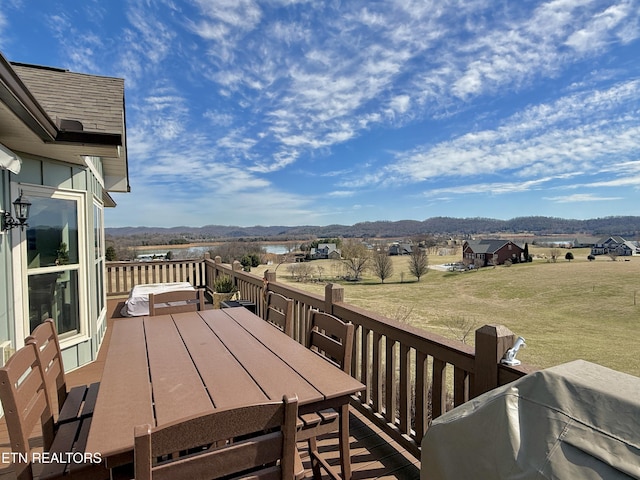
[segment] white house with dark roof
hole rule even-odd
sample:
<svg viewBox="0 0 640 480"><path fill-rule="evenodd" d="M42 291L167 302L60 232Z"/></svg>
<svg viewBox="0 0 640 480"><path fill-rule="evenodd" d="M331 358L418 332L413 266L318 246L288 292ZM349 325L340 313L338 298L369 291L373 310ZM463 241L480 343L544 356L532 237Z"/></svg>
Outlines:
<svg viewBox="0 0 640 480"><path fill-rule="evenodd" d="M109 192L129 192L125 122L124 79L75 73L68 70L8 62L0 53L0 214L16 217L12 203L21 198L31 203L26 227L4 228L9 225L4 221L0 236L0 280L4 287L0 291L0 348L6 355L22 345L33 328L47 318L53 318L59 331L66 368L72 369L94 359L106 328L104 208L116 206Z"/></svg>
<svg viewBox="0 0 640 480"><path fill-rule="evenodd" d="M317 248L311 248L309 257L312 259L341 259L341 252L334 243L322 243L318 244Z"/></svg>
<svg viewBox="0 0 640 480"><path fill-rule="evenodd" d="M631 256L640 254L640 249L636 242L629 241L620 236L610 236L601 238L596 244L591 247L591 255L603 255L614 254L620 256Z"/></svg>

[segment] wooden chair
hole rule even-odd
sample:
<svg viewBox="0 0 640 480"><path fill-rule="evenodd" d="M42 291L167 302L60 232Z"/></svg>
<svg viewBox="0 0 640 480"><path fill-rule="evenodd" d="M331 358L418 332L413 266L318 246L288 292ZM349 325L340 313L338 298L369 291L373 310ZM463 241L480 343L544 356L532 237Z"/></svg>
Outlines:
<svg viewBox="0 0 640 480"><path fill-rule="evenodd" d="M267 321L271 323L284 332L288 336L293 337L293 300L290 299L280 294L269 292L267 298L267 303L265 316Z"/></svg>
<svg viewBox="0 0 640 480"><path fill-rule="evenodd" d="M59 340L53 319L47 319L33 330L32 334L25 339L25 344L32 342L36 345L40 362L42 366L49 403L52 409L57 425L93 415L96 400L99 387L99 382L86 386L75 386L68 391Z"/></svg>
<svg viewBox="0 0 640 480"><path fill-rule="evenodd" d="M300 416L297 424L299 441L307 440L314 478L321 478L320 466L322 466L332 478L341 479L320 454L317 447L317 436L339 430L339 444L342 478L350 477L350 463L348 425L349 417L348 405L344 405L340 411L330 409ZM354 336L354 324L346 323L332 315L314 310L312 310L311 315L309 332L307 338L307 347L332 364L349 374L351 370L351 364Z"/></svg>
<svg viewBox="0 0 640 480"><path fill-rule="evenodd" d="M34 342L29 342L15 353L0 370L0 396L4 409L11 450L16 455L12 458L14 470L18 480L32 480L34 476L31 447L28 439L40 421L42 430L43 450L53 458L57 456L64 460L71 452L74 456L71 462L59 461L41 464L42 469L37 476L41 479L56 479L64 476L82 479L109 479L109 473L102 463L82 462L84 455L91 417L68 422L55 427L44 378L44 370L39 360L38 349Z"/></svg>
<svg viewBox="0 0 640 480"><path fill-rule="evenodd" d="M296 435L297 397L284 397L282 402L272 402L215 411L211 413L190 417L164 426L153 428L149 425L135 427L135 480L151 480L187 478L194 479L216 479L234 474L234 478L277 479L293 480L296 454ZM174 452L190 452L186 455L175 457Z"/></svg>
<svg viewBox="0 0 640 480"><path fill-rule="evenodd" d="M188 312L204 310L204 289L188 290L173 291L157 294L149 293L149 314L150 316Z"/></svg>

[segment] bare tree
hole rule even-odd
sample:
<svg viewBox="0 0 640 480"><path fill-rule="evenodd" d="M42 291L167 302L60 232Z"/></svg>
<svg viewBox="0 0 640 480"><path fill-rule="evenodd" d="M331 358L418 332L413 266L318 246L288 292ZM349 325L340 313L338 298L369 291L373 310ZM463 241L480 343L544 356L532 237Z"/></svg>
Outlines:
<svg viewBox="0 0 640 480"><path fill-rule="evenodd" d="M413 306L399 305L391 316L395 320L402 323L411 325L410 318L413 310Z"/></svg>
<svg viewBox="0 0 640 480"><path fill-rule="evenodd" d="M557 260L561 253L559 248L551 248L550 251L550 257L552 262L556 264Z"/></svg>
<svg viewBox="0 0 640 480"><path fill-rule="evenodd" d="M420 282L420 278L427 273L428 269L428 257L425 251L421 248L416 246L412 251L410 256L409 263L409 269L410 273L416 277Z"/></svg>
<svg viewBox="0 0 640 480"><path fill-rule="evenodd" d="M369 265L371 257L370 252L363 243L353 239L344 242L341 253L343 259L342 261L347 270L347 275L350 280L359 281L362 275Z"/></svg>
<svg viewBox="0 0 640 480"><path fill-rule="evenodd" d="M300 263L296 263L289 266L289 271L292 277L299 282L303 282L308 280L311 276L313 272L313 266L305 261Z"/></svg>
<svg viewBox="0 0 640 480"><path fill-rule="evenodd" d="M375 275L380 278L382 283L393 274L393 263L391 258L385 250L382 249L373 254L372 261L372 269Z"/></svg>
<svg viewBox="0 0 640 480"><path fill-rule="evenodd" d="M469 335L474 332L478 323L475 318L467 317L460 315L449 318L446 322L446 325L449 330L455 337L455 338L465 344Z"/></svg>

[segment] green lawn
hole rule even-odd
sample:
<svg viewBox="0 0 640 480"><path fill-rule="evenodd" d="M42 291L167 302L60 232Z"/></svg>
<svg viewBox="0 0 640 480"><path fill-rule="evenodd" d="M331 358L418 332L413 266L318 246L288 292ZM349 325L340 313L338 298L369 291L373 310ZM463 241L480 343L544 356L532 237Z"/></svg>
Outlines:
<svg viewBox="0 0 640 480"><path fill-rule="evenodd" d="M568 262L563 258L554 263L538 258L533 263L487 268L462 273L442 271L432 268L418 283L409 273L406 257L394 257L394 275L383 284L369 272L360 283L338 282L344 284L346 301L393 318L406 320L413 325L452 338L461 338L465 329L491 323L502 324L526 339L527 346L517 356L524 362L542 368L580 358L635 375L640 377L640 359L636 342L640 341L640 257L613 261L607 257L599 257L593 262L587 261L588 250L573 249L575 260ZM324 291L323 283L303 283L290 279L287 265L280 265L277 272L279 281L290 282L299 288L319 293ZM341 269L330 261L317 261L311 263L321 267L322 282L337 281L333 276ZM429 257L430 266L458 261L460 257ZM270 266L253 269L253 273L260 274ZM533 247L530 251L533 255L546 253ZM466 340L473 344L472 333Z"/></svg>

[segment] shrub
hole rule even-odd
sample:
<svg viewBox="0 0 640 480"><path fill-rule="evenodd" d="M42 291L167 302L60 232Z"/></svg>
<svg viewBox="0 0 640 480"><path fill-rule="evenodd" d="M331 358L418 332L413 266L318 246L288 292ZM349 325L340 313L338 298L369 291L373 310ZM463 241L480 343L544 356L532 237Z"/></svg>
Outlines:
<svg viewBox="0 0 640 480"><path fill-rule="evenodd" d="M232 293L236 291L236 287L235 286L232 278L228 275L221 275L215 280L214 285L214 291L218 293Z"/></svg>

